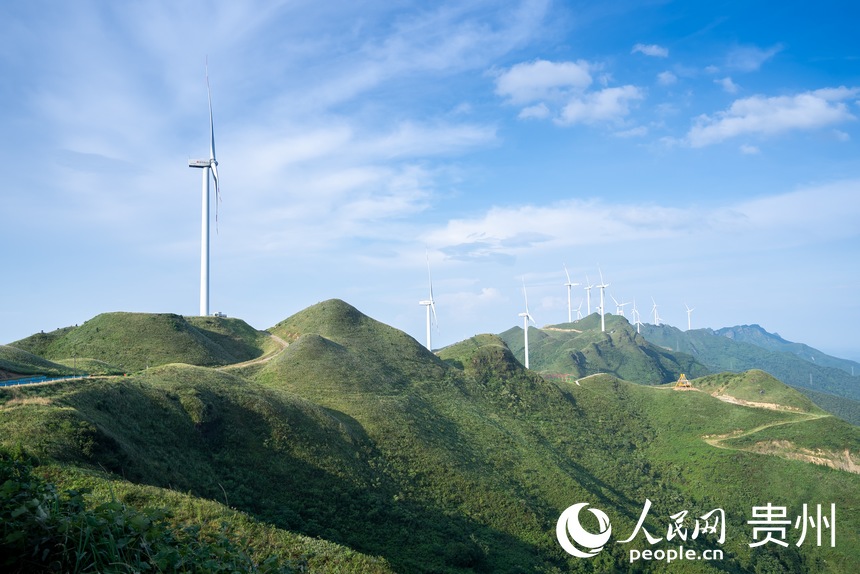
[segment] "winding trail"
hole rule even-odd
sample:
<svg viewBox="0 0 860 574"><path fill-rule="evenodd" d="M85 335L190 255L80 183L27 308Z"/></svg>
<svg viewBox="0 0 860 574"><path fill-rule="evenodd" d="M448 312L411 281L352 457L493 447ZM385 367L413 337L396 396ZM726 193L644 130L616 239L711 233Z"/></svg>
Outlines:
<svg viewBox="0 0 860 574"><path fill-rule="evenodd" d="M229 370L247 367L265 363L273 359L284 351L289 346L288 342L274 334L269 334L270 338L279 346L277 348L262 356L251 360L218 367L218 370Z"/></svg>

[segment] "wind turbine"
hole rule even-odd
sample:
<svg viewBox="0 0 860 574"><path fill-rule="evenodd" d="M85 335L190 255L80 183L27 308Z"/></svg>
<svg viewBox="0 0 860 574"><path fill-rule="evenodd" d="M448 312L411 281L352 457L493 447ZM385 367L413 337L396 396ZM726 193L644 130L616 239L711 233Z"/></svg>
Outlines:
<svg viewBox="0 0 860 574"><path fill-rule="evenodd" d="M518 316L523 317L524 325L524 343L525 367L529 369L529 357L528 334L528 325L529 321L536 324L528 309L528 304L526 288L523 279L523 291L525 302L525 312L518 315Z"/></svg>
<svg viewBox="0 0 860 574"><path fill-rule="evenodd" d="M655 326L659 326L659 316L657 311L658 307L655 300L654 300L652 296L652 302L653 304L652 311L654 318Z"/></svg>
<svg viewBox="0 0 860 574"><path fill-rule="evenodd" d="M685 307L687 312L688 324L688 331L691 330L691 314L694 309L695 308L689 308L685 302Z"/></svg>
<svg viewBox="0 0 860 574"><path fill-rule="evenodd" d="M594 285L590 284L589 280L586 273L586 283L584 288L587 294L587 315L591 315L591 309L590 292Z"/></svg>
<svg viewBox="0 0 860 574"><path fill-rule="evenodd" d="M601 327L601 331L605 333L605 313L604 296L605 288L610 285L605 283L602 276L602 272L599 268L599 270L601 280L601 284L595 286L600 289L600 305Z"/></svg>
<svg viewBox="0 0 860 574"><path fill-rule="evenodd" d="M620 302L611 295L610 296L612 299L616 306L616 314L617 314L623 317L625 316L623 307L631 303L627 302Z"/></svg>
<svg viewBox="0 0 860 574"><path fill-rule="evenodd" d="M214 180L216 197L216 227L218 219L218 203L221 199L219 181L217 170L218 163L215 154L214 126L211 99L211 93L208 76L208 62L206 68L206 80L209 108L210 130L210 159L194 160L189 160L189 167L202 169L202 222L201 245L201 269L200 292L200 316L209 316L209 191L210 171Z"/></svg>
<svg viewBox="0 0 860 574"><path fill-rule="evenodd" d="M577 310L577 320L581 319L582 317L581 309L583 302L581 299L578 307Z"/></svg>
<svg viewBox="0 0 860 574"><path fill-rule="evenodd" d="M565 264L564 266L567 279L565 285L567 288L568 315L568 323L572 322L571 292L571 287L580 285L577 283L572 283L567 269Z"/></svg>
<svg viewBox="0 0 860 574"><path fill-rule="evenodd" d="M433 323L438 326L435 308L435 302L433 297L432 276L430 270L429 255L427 258L427 262L429 285L429 299L425 300L419 301L419 305L422 305L426 307L426 325L427 349L432 352L431 331L431 312L432 310Z"/></svg>
<svg viewBox="0 0 860 574"><path fill-rule="evenodd" d="M635 298L633 304L632 311L634 322L637 328L637 333L640 333L641 320L640 314L636 307Z"/></svg>

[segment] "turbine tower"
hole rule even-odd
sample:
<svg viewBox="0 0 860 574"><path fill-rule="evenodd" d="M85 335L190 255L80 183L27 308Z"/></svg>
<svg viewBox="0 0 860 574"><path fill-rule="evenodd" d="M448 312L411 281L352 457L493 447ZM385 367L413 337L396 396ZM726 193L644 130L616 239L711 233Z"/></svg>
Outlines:
<svg viewBox="0 0 860 574"><path fill-rule="evenodd" d="M214 127L211 98L211 93L208 76L208 63L206 69L206 80L209 108L210 130L210 159L196 160L189 160L189 167L202 169L202 221L201 244L201 268L200 291L200 316L209 316L209 191L210 171L214 181L216 197L216 226L218 219L218 202L220 202L220 191L215 152Z"/></svg>
<svg viewBox="0 0 860 574"><path fill-rule="evenodd" d="M599 268L599 270L601 280L601 284L595 286L600 289L600 305L601 327L601 331L605 333L605 307L604 298L605 288L610 285L605 283L602 276L602 272Z"/></svg>
<svg viewBox="0 0 860 574"><path fill-rule="evenodd" d="M568 323L572 322L571 292L571 287L580 285L577 283L572 283L567 269L565 264L564 268L566 275L568 281L564 284L567 288L568 317Z"/></svg>
<svg viewBox="0 0 860 574"><path fill-rule="evenodd" d="M430 271L429 255L427 258L427 262L429 285L429 299L425 300L419 301L419 305L422 305L426 307L426 334L427 342L426 346L428 350L432 352L431 329L431 310L432 312L433 324L438 326L435 308L435 302L433 297L432 278Z"/></svg>
<svg viewBox="0 0 860 574"><path fill-rule="evenodd" d="M634 323L637 328L637 333L640 333L641 321L640 313L636 307L635 298L633 302L632 312Z"/></svg>
<svg viewBox="0 0 860 574"><path fill-rule="evenodd" d="M584 288L587 294L587 315L591 315L591 309L590 292L594 285L590 284L586 273L586 283Z"/></svg>
<svg viewBox="0 0 860 574"><path fill-rule="evenodd" d="M523 279L523 291L525 302L525 312L518 315L518 316L523 317L524 325L524 345L525 367L529 369L529 356L528 333L528 327L529 321L536 324L533 318L529 313L527 295L525 284Z"/></svg>
<svg viewBox="0 0 860 574"><path fill-rule="evenodd" d="M695 308L689 308L687 304L685 302L685 307L687 312L688 326L688 331L691 330L691 314L694 309Z"/></svg>
<svg viewBox="0 0 860 574"><path fill-rule="evenodd" d="M659 326L659 316L657 311L658 307L655 300L654 300L652 296L652 304L653 302L652 312L654 319L655 326Z"/></svg>

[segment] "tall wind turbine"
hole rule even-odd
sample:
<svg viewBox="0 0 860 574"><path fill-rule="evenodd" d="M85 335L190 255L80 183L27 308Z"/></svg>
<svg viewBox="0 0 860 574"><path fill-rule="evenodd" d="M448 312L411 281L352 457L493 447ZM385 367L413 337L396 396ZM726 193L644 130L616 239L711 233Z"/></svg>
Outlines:
<svg viewBox="0 0 860 574"><path fill-rule="evenodd" d="M577 320L581 319L583 317L582 316L581 310L583 302L581 299L578 307L577 310Z"/></svg>
<svg viewBox="0 0 860 574"><path fill-rule="evenodd" d="M208 63L206 69L206 80L209 108L210 130L210 159L194 160L189 160L189 167L202 169L202 218L201 251L200 307L200 316L209 316L209 191L210 171L214 181L216 197L216 225L218 211L217 204L220 200L220 191L215 152L214 126L211 99L211 93L208 76Z"/></svg>
<svg viewBox="0 0 860 574"><path fill-rule="evenodd" d="M599 269L601 281L601 284L595 286L600 289L600 305L601 327L601 331L605 333L605 309L604 296L605 288L610 285L605 283L602 276L602 271Z"/></svg>
<svg viewBox="0 0 860 574"><path fill-rule="evenodd" d="M659 316L657 311L658 307L658 306L652 296L652 304L653 302L652 313L653 313L655 326L659 326Z"/></svg>
<svg viewBox="0 0 860 574"><path fill-rule="evenodd" d="M567 281L565 285L567 288L568 317L568 323L572 322L571 292L571 287L580 285L577 283L572 283L566 265L564 265Z"/></svg>
<svg viewBox="0 0 860 574"><path fill-rule="evenodd" d="M611 295L610 296L612 299L616 306L616 312L619 316L624 317L624 306L631 304L628 302L620 302Z"/></svg>
<svg viewBox="0 0 860 574"><path fill-rule="evenodd" d="M435 308L435 302L433 297L432 276L430 270L429 256L428 255L427 262L429 285L429 299L421 301L418 303L426 307L426 325L427 349L432 352L431 331L431 310L432 312L433 323L438 326Z"/></svg>
<svg viewBox="0 0 860 574"><path fill-rule="evenodd" d="M685 302L685 307L687 312L688 324L688 331L691 330L691 314L694 309L695 308L689 308Z"/></svg>
<svg viewBox="0 0 860 574"><path fill-rule="evenodd" d="M636 307L635 298L633 302L632 312L634 323L637 328L637 333L640 333L641 320L640 314Z"/></svg>
<svg viewBox="0 0 860 574"><path fill-rule="evenodd" d="M536 324L533 318L529 313L527 295L525 284L523 279L523 291L525 302L525 312L518 315L518 316L523 317L524 325L524 345L525 367L529 369L529 356L528 331L529 321Z"/></svg>
<svg viewBox="0 0 860 574"><path fill-rule="evenodd" d="M591 285L586 273L586 283L584 288L586 292L587 296L587 315L591 315L591 309L590 292L594 285Z"/></svg>

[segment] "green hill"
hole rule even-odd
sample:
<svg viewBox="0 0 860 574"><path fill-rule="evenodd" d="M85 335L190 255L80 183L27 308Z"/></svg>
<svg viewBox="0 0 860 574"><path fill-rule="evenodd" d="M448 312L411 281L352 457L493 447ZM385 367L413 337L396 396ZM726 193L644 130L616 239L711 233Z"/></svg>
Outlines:
<svg viewBox="0 0 860 574"><path fill-rule="evenodd" d="M73 369L46 359L21 349L12 346L0 345L0 380L12 378L19 378L25 375L46 375L63 376L73 374Z"/></svg>
<svg viewBox="0 0 860 574"><path fill-rule="evenodd" d="M655 344L691 355L714 372L723 371L743 371L751 369L759 369L767 372L787 384L804 392L811 391L808 395L823 408L834 405L840 406L835 410L829 410L856 424L860 416L860 410L856 409L852 401L860 401L860 376L853 376L838 368L823 366L802 358L791 352L769 350L762 346L742 341L737 338L720 335L709 329L700 329L685 331L666 325L642 325L642 334L645 338ZM742 332L753 332L761 334L759 329L741 329ZM837 397L853 399L843 403Z"/></svg>
<svg viewBox="0 0 860 574"><path fill-rule="evenodd" d="M541 329L529 328L529 344L530 368L542 372L565 373L580 377L598 373L609 373L623 379L645 384L655 385L677 380L681 373L693 376L700 376L710 371L687 354L672 352L651 343L637 333L635 328L622 316L605 315L606 332L601 331L599 314L593 314L575 322L548 326ZM499 335L520 361L524 361L524 340L522 328L515 327Z"/></svg>
<svg viewBox="0 0 860 574"><path fill-rule="evenodd" d="M324 539L334 560L347 560L346 552L358 552L351 570L359 563L403 573L542 572L855 572L860 564L860 475L843 469L856 458L857 429L823 413L771 377L757 372L694 380L694 392L636 384L605 374L581 377L576 382L554 382L524 368L502 337L482 334L432 354L407 335L372 319L342 301L324 301L277 324L271 331L291 344L267 360L225 370L172 363L132 375L0 390L0 445L32 453L63 476L124 477L130 484L126 501L148 503L155 488L186 494L192 507L222 502L278 529L272 538ZM692 521L717 507L725 513L725 541L720 545L711 534L683 540L683 546L696 552L719 547L725 555L719 562L631 563L629 550L650 548L641 533L632 543L621 543L635 528L647 498L652 504L643 527L664 539L673 515L686 511ZM836 504L839 518L838 546L795 545L797 532L791 531L791 545L752 548L751 510L769 502L786 507L794 518L804 504ZM565 507L584 501L606 512L612 527L612 541L593 559L574 558L562 551L555 537L556 521ZM608 338L595 337L596 345L624 347L620 321ZM652 548L675 548L675 542L664 540ZM710 394L735 397L734 404ZM810 450L817 459L801 457Z"/></svg>
<svg viewBox="0 0 860 574"><path fill-rule="evenodd" d="M71 360L75 357L99 360L117 370L130 372L153 366L178 362L206 366L218 366L250 360L263 354L267 335L255 330L239 319L212 317L184 318L176 314L106 313L97 316L78 327L65 328L53 332L36 334L10 345L52 361Z"/></svg>

